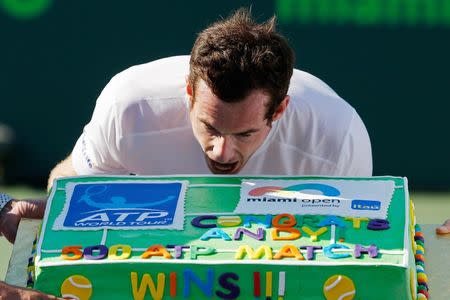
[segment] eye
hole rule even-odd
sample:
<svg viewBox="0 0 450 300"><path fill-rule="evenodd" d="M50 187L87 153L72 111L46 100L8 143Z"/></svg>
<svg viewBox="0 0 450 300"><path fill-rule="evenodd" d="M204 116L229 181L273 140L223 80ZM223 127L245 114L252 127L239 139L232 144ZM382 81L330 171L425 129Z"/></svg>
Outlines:
<svg viewBox="0 0 450 300"><path fill-rule="evenodd" d="M208 124L204 123L204 125L207 131L212 134L218 134L218 132L215 128Z"/></svg>
<svg viewBox="0 0 450 300"><path fill-rule="evenodd" d="M252 135L252 133L240 133L236 135L239 137L246 138L247 137L251 137Z"/></svg>

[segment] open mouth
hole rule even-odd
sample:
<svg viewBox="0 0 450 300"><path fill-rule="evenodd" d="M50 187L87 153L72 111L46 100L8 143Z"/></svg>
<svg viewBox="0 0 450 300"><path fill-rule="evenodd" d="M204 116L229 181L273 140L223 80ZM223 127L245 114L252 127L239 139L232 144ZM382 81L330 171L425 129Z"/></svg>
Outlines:
<svg viewBox="0 0 450 300"><path fill-rule="evenodd" d="M229 174L235 172L238 164L238 162L230 163L220 163L212 160L208 158L209 163L211 171L216 174Z"/></svg>

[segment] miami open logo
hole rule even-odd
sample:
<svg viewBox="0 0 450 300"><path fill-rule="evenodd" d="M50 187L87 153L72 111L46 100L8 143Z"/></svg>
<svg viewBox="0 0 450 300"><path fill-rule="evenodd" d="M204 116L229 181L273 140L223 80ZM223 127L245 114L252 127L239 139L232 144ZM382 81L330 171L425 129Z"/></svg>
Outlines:
<svg viewBox="0 0 450 300"><path fill-rule="evenodd" d="M341 195L340 191L336 188L330 185L317 183L309 183L305 184L297 184L286 187L272 186L266 186L255 188L249 191L249 196L254 196L254 198L250 197L246 201L265 202L300 202L304 205L327 204L340 204L341 200L340 198L333 198ZM380 210L382 202L375 200L352 199L351 202L351 208L358 210ZM314 196L318 194L328 198L318 198Z"/></svg>
<svg viewBox="0 0 450 300"><path fill-rule="evenodd" d="M289 199L289 198L296 199L295 197L300 194L307 195L314 195L318 194L329 197L335 197L340 195L340 191L334 187L330 185L317 183L306 183L304 184L297 184L285 187L275 186L264 186L255 188L249 191L249 195L252 196L258 197L267 195L272 196ZM305 193L300 193L303 191Z"/></svg>
<svg viewBox="0 0 450 300"><path fill-rule="evenodd" d="M393 191L392 183L385 181L328 180L245 180L241 186L241 199L235 211L237 213L257 213L262 214L273 213L322 214L332 211L334 215L357 216L369 216L374 217L384 215L390 201Z"/></svg>
<svg viewBox="0 0 450 300"><path fill-rule="evenodd" d="M67 200L62 214L54 225L59 229L67 229L96 230L104 228L115 229L154 229L158 228L177 229L178 219L183 217L185 186L184 182L149 182L141 183L111 182L109 183L84 183L76 184L67 188Z"/></svg>

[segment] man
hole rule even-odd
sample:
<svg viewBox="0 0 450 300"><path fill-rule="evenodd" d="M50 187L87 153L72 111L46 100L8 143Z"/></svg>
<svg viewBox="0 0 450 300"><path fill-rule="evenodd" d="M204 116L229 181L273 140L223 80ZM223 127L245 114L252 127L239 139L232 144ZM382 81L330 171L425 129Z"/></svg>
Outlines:
<svg viewBox="0 0 450 300"><path fill-rule="evenodd" d="M294 55L286 40L274 31L274 19L262 25L253 22L245 11L240 11L229 19L218 22L200 33L193 47L191 56L170 57L130 68L115 76L105 88L99 97L91 120L78 140L71 155L51 172L50 181L62 175L89 174L171 174L175 173L196 174L240 174L371 176L372 166L370 141L365 127L355 110L323 82L309 74L293 69Z"/></svg>
<svg viewBox="0 0 450 300"><path fill-rule="evenodd" d="M241 174L363 176L372 176L372 162L370 141L365 127L355 110L319 79L305 72L293 69L294 53L285 39L275 31L275 18L263 24L254 23L247 10L239 10L229 18L215 23L200 33L189 56L170 57L130 68L114 77L99 96L91 121L85 127L70 156L56 166L50 174L49 188L55 178L65 176L99 174L125 174L148 175L181 174ZM42 217L44 202L13 201L7 204L7 216L0 219L0 229L10 241L14 240L18 220L23 216Z"/></svg>

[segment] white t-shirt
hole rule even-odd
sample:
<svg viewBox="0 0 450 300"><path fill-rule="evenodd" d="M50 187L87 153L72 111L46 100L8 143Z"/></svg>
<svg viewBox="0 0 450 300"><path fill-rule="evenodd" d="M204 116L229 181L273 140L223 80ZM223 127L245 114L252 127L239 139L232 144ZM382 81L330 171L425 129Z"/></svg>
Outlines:
<svg viewBox="0 0 450 300"><path fill-rule="evenodd" d="M174 174L211 174L205 162L203 151L193 134L189 117L189 109L185 86L185 80L189 70L189 56L175 56L132 67L116 75L106 86L99 97L91 120L85 127L72 152L73 167L79 175L106 174L165 175ZM342 176L372 176L372 161L370 140L366 128L355 110L322 81L308 73L298 70L294 70L288 93L291 99L287 109L281 119L273 123L273 127L265 141L250 158L241 171L240 175L319 175Z"/></svg>

